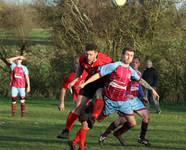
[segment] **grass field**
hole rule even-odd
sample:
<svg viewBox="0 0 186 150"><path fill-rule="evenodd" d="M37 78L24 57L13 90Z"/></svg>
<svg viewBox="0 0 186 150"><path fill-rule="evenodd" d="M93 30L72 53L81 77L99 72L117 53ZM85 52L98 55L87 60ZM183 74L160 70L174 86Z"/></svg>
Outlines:
<svg viewBox="0 0 186 150"><path fill-rule="evenodd" d="M67 144L67 141L63 141L56 138L56 136L64 126L67 114L68 114L73 104L70 100L66 104L66 112L59 112L57 109L58 100L54 100L33 98L27 100L27 117L23 118L20 117L19 102L18 105L18 109L17 116L14 118L10 117L10 99L0 97L0 150L37 150L68 150L69 148ZM153 145L149 148L145 147L141 145L136 142L140 127L140 118L137 119L138 125L132 130L128 132L125 136L130 146L122 147L114 137L110 135L104 145L100 146L96 143L99 135L105 128L116 116L112 116L103 122L101 123L96 123L94 128L88 134L86 148L86 150L128 150L149 150L147 149L156 150L186 150L186 107L183 105L165 105L165 103L162 107L163 113L160 115L155 114L152 109L151 118L151 123L149 128L148 137ZM80 127L78 121L70 134L71 140L75 135L75 134Z"/></svg>

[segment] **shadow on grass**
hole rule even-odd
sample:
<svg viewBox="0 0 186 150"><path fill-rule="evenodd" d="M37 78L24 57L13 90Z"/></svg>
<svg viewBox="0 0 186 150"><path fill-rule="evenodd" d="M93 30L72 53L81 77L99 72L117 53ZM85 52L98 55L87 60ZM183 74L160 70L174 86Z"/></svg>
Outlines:
<svg viewBox="0 0 186 150"><path fill-rule="evenodd" d="M8 136L0 136L0 140L2 143L2 141L17 142L22 142L35 143L39 143L54 144L68 144L68 140L62 140L55 138L57 139L46 139L34 138L24 137Z"/></svg>

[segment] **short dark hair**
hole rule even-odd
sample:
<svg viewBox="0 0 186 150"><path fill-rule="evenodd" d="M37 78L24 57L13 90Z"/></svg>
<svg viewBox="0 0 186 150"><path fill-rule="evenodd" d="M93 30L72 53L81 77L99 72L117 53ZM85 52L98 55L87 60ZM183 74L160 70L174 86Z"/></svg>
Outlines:
<svg viewBox="0 0 186 150"><path fill-rule="evenodd" d="M87 43L85 47L85 50L88 51L93 50L97 51L97 45L94 43Z"/></svg>
<svg viewBox="0 0 186 150"><path fill-rule="evenodd" d="M140 58L137 56L136 56L132 59L138 59L140 63Z"/></svg>
<svg viewBox="0 0 186 150"><path fill-rule="evenodd" d="M135 49L133 48L127 47L122 50L122 54L125 54L126 51L135 52Z"/></svg>

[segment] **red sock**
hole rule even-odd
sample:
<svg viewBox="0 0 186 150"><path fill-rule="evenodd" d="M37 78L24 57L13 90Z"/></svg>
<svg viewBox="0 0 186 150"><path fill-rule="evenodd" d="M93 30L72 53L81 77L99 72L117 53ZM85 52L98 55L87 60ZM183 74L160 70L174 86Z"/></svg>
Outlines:
<svg viewBox="0 0 186 150"><path fill-rule="evenodd" d="M80 150L84 150L85 145L86 135L88 131L88 128L82 128L81 127L79 136L80 142Z"/></svg>
<svg viewBox="0 0 186 150"><path fill-rule="evenodd" d="M102 111L104 106L104 101L101 99L96 99L93 107L92 114L92 118L95 120L98 118Z"/></svg>
<svg viewBox="0 0 186 150"><path fill-rule="evenodd" d="M26 107L25 103L21 103L21 115L23 118L25 111Z"/></svg>
<svg viewBox="0 0 186 150"><path fill-rule="evenodd" d="M72 142L73 146L74 145L78 144L76 143L79 142L80 132L81 128L77 133L75 137Z"/></svg>
<svg viewBox="0 0 186 150"><path fill-rule="evenodd" d="M11 108L12 112L12 116L15 116L16 114L16 102L14 105L12 102Z"/></svg>
<svg viewBox="0 0 186 150"><path fill-rule="evenodd" d="M67 119L65 130L66 128L69 132L71 130L75 122L78 118L78 115L72 112L70 112L67 118Z"/></svg>

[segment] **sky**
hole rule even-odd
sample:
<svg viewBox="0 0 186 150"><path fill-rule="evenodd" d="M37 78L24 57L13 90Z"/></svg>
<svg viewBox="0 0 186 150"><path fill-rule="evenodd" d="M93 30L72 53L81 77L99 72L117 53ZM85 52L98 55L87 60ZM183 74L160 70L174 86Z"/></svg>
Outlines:
<svg viewBox="0 0 186 150"><path fill-rule="evenodd" d="M32 3L37 0L4 0L5 2L9 2L18 4L21 3L19 4L24 3ZM181 7L181 6L183 2L184 3L186 3L186 0L183 0L182 3L176 3L178 4L177 5L176 4L177 8ZM51 0L44 0L47 1L53 1ZM180 1L181 1L182 0L180 0Z"/></svg>

